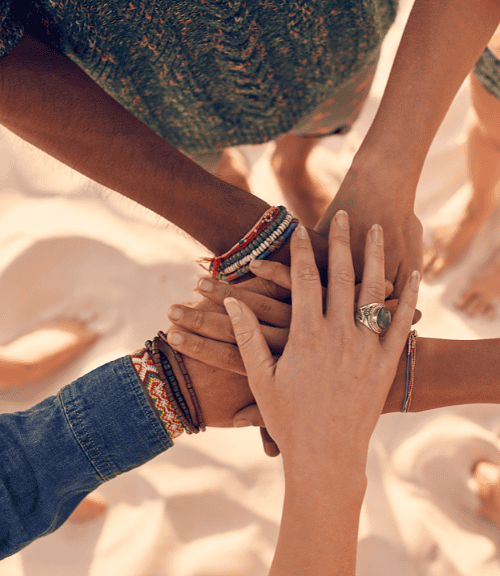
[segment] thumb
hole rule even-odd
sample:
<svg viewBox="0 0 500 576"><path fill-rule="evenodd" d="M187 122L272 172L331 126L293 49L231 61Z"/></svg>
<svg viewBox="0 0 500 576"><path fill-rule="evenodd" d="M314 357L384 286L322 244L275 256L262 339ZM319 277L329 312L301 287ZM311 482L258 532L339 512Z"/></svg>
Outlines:
<svg viewBox="0 0 500 576"><path fill-rule="evenodd" d="M252 426L261 427L265 426L262 416L256 403L247 406L238 411L233 417L233 426L238 427Z"/></svg>

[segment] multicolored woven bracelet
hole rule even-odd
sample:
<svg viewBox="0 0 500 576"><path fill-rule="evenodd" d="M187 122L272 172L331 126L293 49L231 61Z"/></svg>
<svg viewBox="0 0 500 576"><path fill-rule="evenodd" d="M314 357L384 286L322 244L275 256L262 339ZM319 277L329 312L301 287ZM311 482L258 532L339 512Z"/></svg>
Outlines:
<svg viewBox="0 0 500 576"><path fill-rule="evenodd" d="M222 256L203 260L210 263L209 268L214 279L228 282L249 274L249 263L255 259L265 259L273 252L279 249L284 244L298 224L298 220L293 218L284 206L270 207L250 231L232 248Z"/></svg>
<svg viewBox="0 0 500 576"><path fill-rule="evenodd" d="M183 433L184 427L177 416L168 398L158 372L154 363L146 348L142 348L130 355L133 366L144 390L151 400L161 423L172 440Z"/></svg>

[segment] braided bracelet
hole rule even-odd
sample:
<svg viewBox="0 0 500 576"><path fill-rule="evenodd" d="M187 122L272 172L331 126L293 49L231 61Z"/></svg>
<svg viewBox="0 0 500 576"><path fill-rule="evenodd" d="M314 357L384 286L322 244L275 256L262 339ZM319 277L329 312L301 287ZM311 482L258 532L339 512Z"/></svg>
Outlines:
<svg viewBox="0 0 500 576"><path fill-rule="evenodd" d="M405 393L401 413L408 413L410 409L414 382L416 358L416 342L418 335L417 330L412 330L409 335L408 340L408 344L406 368Z"/></svg>

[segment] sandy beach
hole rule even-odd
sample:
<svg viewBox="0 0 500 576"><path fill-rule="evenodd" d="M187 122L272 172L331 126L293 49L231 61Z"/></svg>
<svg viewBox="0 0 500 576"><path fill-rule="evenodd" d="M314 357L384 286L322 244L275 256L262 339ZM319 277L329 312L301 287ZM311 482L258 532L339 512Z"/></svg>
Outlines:
<svg viewBox="0 0 500 576"><path fill-rule="evenodd" d="M10 392L0 392L0 412L24 410L96 367L140 348L145 340L169 325L166 312L173 302L194 301L193 290L202 271L195 260L208 254L205 249L149 211L89 181L5 131L0 130L0 351L11 354L39 353L58 345L64 336L56 331L41 333L26 342L21 336L60 314L89 317L102 336L84 355L56 375ZM209 429L205 434L177 439L173 448L151 462L104 485L98 492L107 500L107 512L89 523L66 523L58 532L39 540L11 558L0 561L0 576L265 576L272 558L280 521L283 486L280 460L264 456L257 429ZM368 489L361 516L358 576L500 576L500 530L476 515L477 501L469 467L480 458L500 461L500 414L496 405L478 405L436 410L421 414L383 415L373 437L369 456ZM416 210L427 233L436 225L456 220L470 195L465 148L467 129L472 119L467 81L457 96L431 148L417 193ZM500 321L470 319L455 310L452 304L478 264L487 258L493 242L500 241L500 217L496 214L476 239L465 260L435 284L422 283L418 305L424 315L417 328L421 336L461 339L491 338L500 334ZM385 43L381 63L367 106L350 135L326 138L311 158L319 177L334 194L375 113L411 2L406 1ZM273 143L243 149L251 165L250 187L270 204L282 203L280 190L269 164Z"/></svg>

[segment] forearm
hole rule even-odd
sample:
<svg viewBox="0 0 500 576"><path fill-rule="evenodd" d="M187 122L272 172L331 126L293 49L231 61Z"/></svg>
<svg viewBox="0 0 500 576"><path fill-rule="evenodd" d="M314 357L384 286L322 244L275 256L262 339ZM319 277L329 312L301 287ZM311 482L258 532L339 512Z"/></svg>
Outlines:
<svg viewBox="0 0 500 576"><path fill-rule="evenodd" d="M360 474L351 474L348 469L337 468L336 472L322 470L317 472L309 465L285 473L285 499L278 543L269 576L355 576L359 516L366 486L366 477L363 470Z"/></svg>
<svg viewBox="0 0 500 576"><path fill-rule="evenodd" d="M455 405L481 403L500 403L500 343L500 339L472 340L453 340L418 338L415 372L415 380L410 411L414 412ZM386 401L384 412L400 412L403 403L406 375L406 349L400 360L397 374Z"/></svg>
<svg viewBox="0 0 500 576"><path fill-rule="evenodd" d="M69 59L27 36L11 53L0 62L0 122L13 132L93 180L134 200L171 221L216 253L224 252L240 238L242 230L247 232L268 206L255 196L226 184L208 173L167 143L110 97Z"/></svg>
<svg viewBox="0 0 500 576"><path fill-rule="evenodd" d="M142 464L172 446L171 440L155 417L149 406L129 358L122 358L99 368L63 388L57 396L49 397L30 410L18 413L0 415L0 452L2 463L0 476L0 558L13 554L40 536L54 531L65 521L83 498L105 481Z"/></svg>
<svg viewBox="0 0 500 576"><path fill-rule="evenodd" d="M448 0L437 2L433 0L416 0L403 35L377 115L360 149L355 165L367 169L385 169L388 178L395 169L416 185L426 156L433 139L456 93L491 38L500 20L500 2L496 0ZM413 197L407 200L413 208Z"/></svg>

